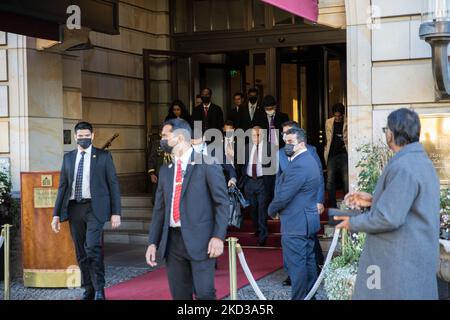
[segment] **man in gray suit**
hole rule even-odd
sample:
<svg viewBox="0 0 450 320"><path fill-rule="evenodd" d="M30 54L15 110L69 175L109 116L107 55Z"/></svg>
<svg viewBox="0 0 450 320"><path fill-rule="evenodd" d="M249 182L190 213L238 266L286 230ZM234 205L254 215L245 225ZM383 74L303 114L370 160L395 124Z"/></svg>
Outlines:
<svg viewBox="0 0 450 320"><path fill-rule="evenodd" d="M420 130L420 119L414 111L403 108L392 112L388 117L387 127L383 129L389 146L395 153L379 179L373 195L362 192L354 192L346 195L345 200L349 206L358 208L371 207L368 213L349 218L345 217L334 218L343 221L336 227L345 228L354 232L366 232L367 236L365 246L361 255L353 299L438 299L436 272L438 267L440 210L439 180L432 163L419 142Z"/></svg>
<svg viewBox="0 0 450 320"><path fill-rule="evenodd" d="M215 261L223 252L223 242L226 236L229 205L229 199L224 178L222 167L209 157L193 151L191 144L191 129L188 123L181 119L173 119L166 122L163 127L161 145L163 151L172 154L173 163L162 166L160 170L152 219L149 234L149 244L146 254L147 263L153 267L157 265L156 258L157 251L160 258L165 258L170 289L174 300L192 300L194 292L197 299L211 300L216 298L214 283Z"/></svg>

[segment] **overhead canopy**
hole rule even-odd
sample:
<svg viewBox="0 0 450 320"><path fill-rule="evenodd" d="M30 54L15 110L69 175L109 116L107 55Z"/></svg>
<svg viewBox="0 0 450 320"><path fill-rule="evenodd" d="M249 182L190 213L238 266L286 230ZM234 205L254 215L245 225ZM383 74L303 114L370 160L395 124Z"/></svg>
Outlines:
<svg viewBox="0 0 450 320"><path fill-rule="evenodd" d="M61 36L61 26L65 25L70 14L66 13L67 9L70 5L79 5L81 13L81 26L96 31L109 34L119 34L118 9L118 0L41 0L37 1L33 0L0 0L0 31L10 32L40 38L59 41Z"/></svg>
<svg viewBox="0 0 450 320"><path fill-rule="evenodd" d="M318 0L261 0L266 3L277 7L283 10L317 23L318 17Z"/></svg>

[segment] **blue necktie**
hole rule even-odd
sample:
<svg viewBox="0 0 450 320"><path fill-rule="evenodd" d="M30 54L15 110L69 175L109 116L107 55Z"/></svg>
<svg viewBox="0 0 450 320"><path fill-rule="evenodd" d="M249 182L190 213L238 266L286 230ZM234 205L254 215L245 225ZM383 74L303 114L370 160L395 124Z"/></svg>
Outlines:
<svg viewBox="0 0 450 320"><path fill-rule="evenodd" d="M77 172L75 187L75 200L77 201L81 201L82 199L82 190L83 174L84 160L84 156L86 153L87 152L83 151L81 153L81 159L80 159L78 167Z"/></svg>

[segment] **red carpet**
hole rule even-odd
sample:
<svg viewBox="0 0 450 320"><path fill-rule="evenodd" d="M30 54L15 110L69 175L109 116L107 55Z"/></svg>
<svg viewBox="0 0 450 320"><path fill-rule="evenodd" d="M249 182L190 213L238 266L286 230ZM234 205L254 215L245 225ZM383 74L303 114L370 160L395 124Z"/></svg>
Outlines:
<svg viewBox="0 0 450 320"><path fill-rule="evenodd" d="M112 300L170 300L171 298L165 267L161 269L151 272L145 274L113 286L106 289L106 298ZM281 268L282 266L282 255L280 249L262 249L244 248L244 253L250 269L255 279L257 280ZM229 295L229 277L228 252L226 248L224 253L218 260L218 268L216 271L215 285L217 292L217 298L221 299ZM248 284L248 282L237 258L237 279L238 289Z"/></svg>

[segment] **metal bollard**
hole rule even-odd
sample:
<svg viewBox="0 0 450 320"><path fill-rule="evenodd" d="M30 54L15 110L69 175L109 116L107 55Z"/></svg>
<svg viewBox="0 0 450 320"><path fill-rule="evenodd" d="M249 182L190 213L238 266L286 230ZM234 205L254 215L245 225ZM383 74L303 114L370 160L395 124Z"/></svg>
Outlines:
<svg viewBox="0 0 450 320"><path fill-rule="evenodd" d="M10 252L10 229L11 225L7 224L6 223L3 227L4 239L4 247L5 245L4 252L4 300L10 300L10 258L9 260Z"/></svg>
<svg viewBox="0 0 450 320"><path fill-rule="evenodd" d="M231 237L226 240L229 244L229 258L230 280L230 300L237 300L237 275L236 254L236 247L238 239L239 238Z"/></svg>

